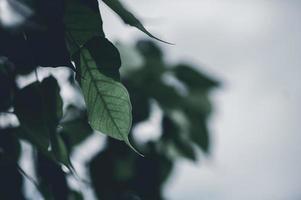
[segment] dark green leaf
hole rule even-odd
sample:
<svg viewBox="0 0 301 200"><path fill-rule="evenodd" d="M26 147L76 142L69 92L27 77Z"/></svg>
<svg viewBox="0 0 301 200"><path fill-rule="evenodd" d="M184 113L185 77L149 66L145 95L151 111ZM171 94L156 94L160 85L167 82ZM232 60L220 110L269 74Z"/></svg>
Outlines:
<svg viewBox="0 0 301 200"><path fill-rule="evenodd" d="M29 49L28 43L25 39L23 34L15 33L11 33L6 30L0 28L0 57L4 56L5 57L12 63L13 63L16 68L17 72L22 73L28 73L32 71L36 66L32 58L32 53Z"/></svg>
<svg viewBox="0 0 301 200"><path fill-rule="evenodd" d="M196 159L196 155L192 145L191 146L191 141L190 141L182 135L183 133L180 126L171 118L165 115L163 118L162 123L162 139L164 143L169 144L175 147L176 151L180 153L180 154L188 159L195 161Z"/></svg>
<svg viewBox="0 0 301 200"><path fill-rule="evenodd" d="M149 99L147 95L143 92L144 88L138 87L133 84L132 83L130 80L124 80L123 83L126 87L128 89L132 105L134 105L133 108L132 112L133 116L133 125L145 120L149 117L151 111Z"/></svg>
<svg viewBox="0 0 301 200"><path fill-rule="evenodd" d="M19 159L21 147L19 142L16 136L16 129L14 128L8 128L4 129L0 129L0 150L1 148L0 155L0 162L1 164L8 163L17 163L18 159Z"/></svg>
<svg viewBox="0 0 301 200"><path fill-rule="evenodd" d="M7 111L12 104L15 86L14 77L14 75L11 68L8 64L3 61L3 63L0 59L0 112L3 111Z"/></svg>
<svg viewBox="0 0 301 200"><path fill-rule="evenodd" d="M189 66L181 64L182 65L177 65L177 66L173 68L175 75L179 80L186 84L189 88L189 89L196 90L203 90L203 89L207 90L212 88L213 87L218 86L218 82L209 78L205 75Z"/></svg>
<svg viewBox="0 0 301 200"><path fill-rule="evenodd" d="M67 200L69 189L67 184L67 180L66 175L63 171L61 166L59 165L51 159L43 154L39 152L38 151L36 158L36 174L39 182L40 190L41 193L46 200L66 199Z"/></svg>
<svg viewBox="0 0 301 200"><path fill-rule="evenodd" d="M66 119L60 124L62 127L62 136L68 145L68 146L72 147L80 143L86 138L93 133L93 131L88 123L88 120L87 113L84 111L71 105L66 110Z"/></svg>
<svg viewBox="0 0 301 200"><path fill-rule="evenodd" d="M60 89L56 81L53 77L45 78L41 83L37 82L28 85L17 93L15 101L15 112L20 122L20 133L22 137L26 139L38 148L43 153L59 162L68 166L70 164L66 148L60 136L57 132L57 127L62 115L62 101L59 93Z"/></svg>
<svg viewBox="0 0 301 200"><path fill-rule="evenodd" d="M204 151L204 152L209 153L210 147L210 140L208 131L206 123L206 120L201 117L194 117L194 118L190 123L190 135L191 141L193 141L198 147Z"/></svg>
<svg viewBox="0 0 301 200"><path fill-rule="evenodd" d="M20 144L15 134L16 133L14 128L9 128L5 129L0 129L0 178L1 176L0 183L0 199L18 199L23 200L24 198L22 190L22 185L23 181L22 176L18 170L17 164L20 154Z"/></svg>
<svg viewBox="0 0 301 200"><path fill-rule="evenodd" d="M187 115L190 116L199 116L197 117L204 116L202 117L208 116L211 112L212 109L211 106L207 92L201 91L195 91L191 93L183 99L182 106L182 108Z"/></svg>
<svg viewBox="0 0 301 200"><path fill-rule="evenodd" d="M46 67L71 66L69 55L66 45L65 40L65 28L63 23L64 9L64 0L44 0L42 1L35 1L34 7L35 11L33 19L37 23L37 27L33 28L29 30L25 31L26 39L27 44L28 42L29 49L32 53L32 57L30 59L34 60L35 65Z"/></svg>
<svg viewBox="0 0 301 200"><path fill-rule="evenodd" d="M97 65L100 72L106 76L110 77L117 81L121 81L120 80L119 68L121 67L121 62L120 55L118 50L110 41L103 37L94 37L86 43L85 47L89 50L90 53Z"/></svg>
<svg viewBox="0 0 301 200"><path fill-rule="evenodd" d="M102 29L102 20L98 8L91 8L91 4L89 4L92 0L87 1L73 0L66 0L66 6L65 19L66 31L70 53L72 55L82 47L87 41L96 36L104 36L104 33ZM98 5L96 0L95 1L94 6Z"/></svg>

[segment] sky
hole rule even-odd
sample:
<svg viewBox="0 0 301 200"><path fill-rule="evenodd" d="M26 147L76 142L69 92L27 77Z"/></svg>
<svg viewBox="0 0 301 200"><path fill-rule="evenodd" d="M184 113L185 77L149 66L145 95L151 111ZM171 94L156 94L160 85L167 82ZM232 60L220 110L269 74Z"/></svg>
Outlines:
<svg viewBox="0 0 301 200"><path fill-rule="evenodd" d="M214 105L214 112L210 119L210 127L212 135L212 149L210 157L205 157L200 154L200 162L194 163L184 160L180 160L165 187L165 196L171 200L242 200L294 200L301 199L301 122L301 86L300 79L301 71L300 67L301 37L301 2L297 0L185 0L124 0L129 8L141 18L148 29L157 36L177 45L171 46L161 44L165 51L169 62L183 61L201 66L200 70L216 78L222 82L222 86L211 94ZM110 39L131 43L138 37L144 38L143 34L136 30L123 25L121 21L105 6L101 4L105 31Z"/></svg>

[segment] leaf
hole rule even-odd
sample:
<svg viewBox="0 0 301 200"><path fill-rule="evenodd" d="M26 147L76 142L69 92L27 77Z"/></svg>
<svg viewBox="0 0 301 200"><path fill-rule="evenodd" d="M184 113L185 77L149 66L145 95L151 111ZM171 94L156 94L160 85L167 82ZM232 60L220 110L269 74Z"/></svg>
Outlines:
<svg viewBox="0 0 301 200"><path fill-rule="evenodd" d="M88 119L86 111L79 109L72 105L69 105L66 110L66 114L64 118L67 118L60 124L62 127L61 133L64 140L70 148L80 143L86 138L94 132L88 123Z"/></svg>
<svg viewBox="0 0 301 200"><path fill-rule="evenodd" d="M65 15L64 19L66 27L67 42L69 46L70 54L72 55L82 47L87 41L96 36L104 36L104 33L102 29L102 21L100 13L98 8L98 4L96 0L83 1L77 0L66 0L66 8ZM94 7L97 5L96 9Z"/></svg>
<svg viewBox="0 0 301 200"><path fill-rule="evenodd" d="M210 149L210 141L208 129L206 124L207 122L208 115L210 114L211 110L211 106L207 94L202 94L204 95L198 95L191 97L191 95L188 96L184 101L182 109L189 123L189 138L201 149L205 152L208 153Z"/></svg>
<svg viewBox="0 0 301 200"><path fill-rule="evenodd" d="M22 74L31 72L36 66L32 59L32 54L30 50L27 42L22 34L14 33L14 34L9 32L4 29L0 28L0 56L6 57L11 63L13 63L16 68L17 72Z"/></svg>
<svg viewBox="0 0 301 200"><path fill-rule="evenodd" d="M48 157L43 154L39 152L38 152L35 159L36 175L38 179L39 183L40 191L41 195L43 195L44 199L48 200L63 199L69 199L67 198L69 191L69 189L67 185L67 179L66 175L62 169L62 167L52 160Z"/></svg>
<svg viewBox="0 0 301 200"><path fill-rule="evenodd" d="M32 59L36 66L47 67L58 67L65 66L70 67L72 66L66 44L65 43L64 30L61 24L56 26L49 26L46 30L40 31L33 31L27 32L27 36L28 50L32 52L30 59Z"/></svg>
<svg viewBox="0 0 301 200"><path fill-rule="evenodd" d="M133 126L138 123L147 119L150 115L151 109L149 100L147 95L144 94L143 91L144 88L135 87L134 83L133 85L129 80L123 80L123 85L124 83L129 92L131 101L133 106L132 110L133 118Z"/></svg>
<svg viewBox="0 0 301 200"><path fill-rule="evenodd" d="M193 141L198 147L204 151L204 152L209 153L210 147L210 141L208 129L206 124L206 120L199 116L200 117L195 117L190 123L190 128L189 132L191 141Z"/></svg>
<svg viewBox="0 0 301 200"><path fill-rule="evenodd" d="M70 165L66 148L59 135L57 132L57 127L62 115L62 101L59 92L59 87L56 80L51 76L42 81L41 83L37 82L28 85L17 93L14 104L15 108L15 112L20 122L20 126L19 135L30 142L38 148L42 153L58 162L66 165Z"/></svg>
<svg viewBox="0 0 301 200"><path fill-rule="evenodd" d="M64 8L63 1L59 0L45 1L20 1L12 0L11 2L19 2L21 7L24 7L31 3L35 5L32 6L34 15L30 19L29 21L24 23L24 26L28 26L26 29L17 31L10 31L0 28L0 54L4 54L22 72L26 73L37 66L48 67L67 66L71 66L70 60L65 41L64 34L65 33L64 28L63 20Z"/></svg>
<svg viewBox="0 0 301 200"><path fill-rule="evenodd" d="M189 94L183 100L181 109L189 116L193 116L202 117L209 116L212 110L211 102L210 101L207 92L205 92L201 90L197 91L195 90Z"/></svg>
<svg viewBox="0 0 301 200"><path fill-rule="evenodd" d="M4 62L3 64L1 60L0 61L0 112L3 111L7 111L12 104L14 93L15 83L13 79L14 77L14 75L8 64Z"/></svg>
<svg viewBox="0 0 301 200"><path fill-rule="evenodd" d="M164 43L171 44L156 37L151 34L136 17L124 7L124 5L118 0L103 0L103 2L109 6L115 13L119 15L124 22L125 23L131 26L135 27L150 37L155 39Z"/></svg>
<svg viewBox="0 0 301 200"><path fill-rule="evenodd" d="M76 65L80 73L78 80L82 89L87 108L89 122L92 128L116 139L122 140L131 147L128 137L132 122L131 105L128 93L124 86L119 82L115 81L112 77L109 77L99 71L103 67L97 65L89 50L84 47L76 57ZM118 70L118 65L115 69Z"/></svg>
<svg viewBox="0 0 301 200"><path fill-rule="evenodd" d="M23 181L22 176L18 170L18 166L17 163L19 159L21 151L20 143L18 139L15 134L15 130L16 129L12 128L0 129L0 178L1 176L0 183L0 199L25 199L23 195L22 185Z"/></svg>
<svg viewBox="0 0 301 200"><path fill-rule="evenodd" d="M7 163L15 163L18 161L20 154L21 150L20 143L16 136L16 129L14 128L8 128L4 129L0 128L0 150L1 148L0 155L0 164Z"/></svg>
<svg viewBox="0 0 301 200"><path fill-rule="evenodd" d="M186 158L191 160L193 161L197 160L196 155L190 140L184 137L183 136L183 131L182 131L180 126L170 117L166 115L163 117L162 124L162 141L166 143L167 144L171 144L174 148L175 146L176 151Z"/></svg>
<svg viewBox="0 0 301 200"><path fill-rule="evenodd" d="M70 58L65 41L65 28L63 23L64 9L64 1L60 0L46 0L42 1L35 1L34 8L35 6L35 11L33 19L37 23L36 27L30 29L25 31L26 38L29 48L28 48L32 53L32 57L30 57L35 63L37 65L44 67L72 66L70 60Z"/></svg>
<svg viewBox="0 0 301 200"><path fill-rule="evenodd" d="M120 77L119 70L121 66L121 60L120 55L118 50L110 41L103 37L95 37L91 39L85 44L85 46L89 51L96 63L100 72L101 73L117 81L120 81Z"/></svg>
<svg viewBox="0 0 301 200"><path fill-rule="evenodd" d="M190 67L187 65L181 64L176 66L172 69L174 73L177 78L188 86L190 90L206 90L210 89L219 85L220 84L216 81L197 71L191 67Z"/></svg>

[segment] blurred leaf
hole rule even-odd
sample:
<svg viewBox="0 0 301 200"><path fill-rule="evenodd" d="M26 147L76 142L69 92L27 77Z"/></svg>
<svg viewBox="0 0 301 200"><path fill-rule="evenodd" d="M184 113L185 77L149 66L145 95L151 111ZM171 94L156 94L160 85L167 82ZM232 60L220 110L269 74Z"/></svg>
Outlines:
<svg viewBox="0 0 301 200"><path fill-rule="evenodd" d="M47 0L39 1L39 0L34 2L34 7L35 11L33 19L37 23L36 27L25 31L26 41L28 43L29 49L32 53L31 59L34 61L35 65L46 67L71 66L69 55L66 45L65 40L65 28L63 23L64 9L64 1L60 0Z"/></svg>
<svg viewBox="0 0 301 200"><path fill-rule="evenodd" d="M88 119L87 114L85 111L79 109L74 106L70 105L71 106L67 107L66 114L70 116L69 119L67 119L60 124L62 127L61 133L64 140L69 145L67 146L72 147L80 143L86 138L94 132L88 123Z"/></svg>
<svg viewBox="0 0 301 200"><path fill-rule="evenodd" d="M68 150L62 138L59 134L52 134L50 139L51 145L51 149L54 156L57 162L58 162L65 165L66 167L72 171L73 171L73 166L72 166L70 161L69 154Z"/></svg>
<svg viewBox="0 0 301 200"><path fill-rule="evenodd" d="M152 38L165 43L168 43L152 35L134 15L126 9L122 3L118 0L103 0L103 2L109 6L115 13L119 15L124 22L125 23L129 25L137 28Z"/></svg>
<svg viewBox="0 0 301 200"><path fill-rule="evenodd" d="M87 107L89 122L92 128L110 136L116 139L125 141L131 147L128 137L132 122L131 105L128 93L124 86L119 82L115 81L114 78L105 75L100 72L103 66L98 66L89 50L85 48L80 51L80 54L76 55L76 65L80 73L78 79L83 92ZM117 71L120 66L114 66Z"/></svg>
<svg viewBox="0 0 301 200"><path fill-rule="evenodd" d="M102 21L100 13L98 9L98 5L97 0L88 0L84 1L78 0L66 0L66 10L65 19L66 31L68 42L70 53L72 55L80 49L87 41L96 36L103 36L104 38L104 33L102 29Z"/></svg>
<svg viewBox="0 0 301 200"><path fill-rule="evenodd" d="M130 181L134 173L134 167L133 163L135 154L123 143L119 141L108 138L108 142L106 148L95 156L89 164L91 179L95 193L99 199L124 199L120 197L126 192L130 191L130 187L131 185ZM125 164L120 166L120 162L121 163ZM98 170L100 169L106 169L104 170Z"/></svg>
<svg viewBox="0 0 301 200"><path fill-rule="evenodd" d="M62 169L60 165L59 165L51 159L50 159L42 153L38 152L36 162L36 170L38 181L39 181L40 191L45 199L48 200L52 200L67 199L67 198L69 191L65 174Z"/></svg>
<svg viewBox="0 0 301 200"><path fill-rule="evenodd" d="M16 129L14 128L7 128L5 129L0 129L0 162L1 164L8 163L17 163L18 159L19 159L21 147L19 142L16 136Z"/></svg>
<svg viewBox="0 0 301 200"><path fill-rule="evenodd" d="M32 58L32 54L30 50L27 42L25 39L23 34L17 33L11 33L5 30L0 28L0 56L3 56L7 58L15 66L18 73L22 73L22 74L31 72L36 66Z"/></svg>
<svg viewBox="0 0 301 200"><path fill-rule="evenodd" d="M25 199L22 191L23 187L23 180L22 176L18 170L17 164L20 154L20 144L15 134L15 128L8 128L6 129L0 129L0 178L1 176L0 183L0 199L18 199L23 200Z"/></svg>
<svg viewBox="0 0 301 200"><path fill-rule="evenodd" d="M151 85L149 89L149 93L151 94L153 98L157 100L159 104L162 108L166 112L172 109L176 109L182 106L183 97L180 95L174 87L167 85L161 82L156 82Z"/></svg>
<svg viewBox="0 0 301 200"><path fill-rule="evenodd" d="M182 108L184 111L188 116L193 118L197 116L197 117L201 117L204 118L204 117L209 115L210 114L212 109L211 106L207 92L201 91L194 91L184 98L182 104Z"/></svg>
<svg viewBox="0 0 301 200"><path fill-rule="evenodd" d="M141 91L144 90L140 87L138 87L135 85L129 80L124 80L123 82L128 90L129 92L130 97L132 105L134 105L132 109L133 121L133 126L138 123L145 120L149 117L151 111L150 104L148 96L144 93Z"/></svg>
<svg viewBox="0 0 301 200"><path fill-rule="evenodd" d="M15 84L14 79L14 75L11 68L8 64L3 61L3 63L0 59L0 112L3 111L7 111L10 107L12 104L14 93Z"/></svg>
<svg viewBox="0 0 301 200"><path fill-rule="evenodd" d="M34 145L47 156L54 159L59 162L69 166L69 159L64 144L61 139L56 130L59 122L62 116L62 101L59 92L59 87L56 80L52 76L43 80L41 83L37 82L31 84L22 89L16 95L15 104L15 112L21 124L20 127L20 134Z"/></svg>
<svg viewBox="0 0 301 200"><path fill-rule="evenodd" d="M69 196L68 200L84 200L84 199L83 195L79 192L73 190L73 192L72 190L69 194Z"/></svg>
<svg viewBox="0 0 301 200"><path fill-rule="evenodd" d="M190 123L190 135L191 141L192 141L201 148L204 152L209 153L210 147L210 141L209 134L206 123L206 120L201 118L202 117L195 117Z"/></svg>
<svg viewBox="0 0 301 200"><path fill-rule="evenodd" d="M218 82L197 71L190 66L181 64L172 68L164 62L162 53L159 47L152 42L143 40L138 42L136 46L144 59L143 65L132 72L125 79L130 92L134 89L134 96L142 95L148 99L152 98L156 100L162 109L165 116L163 120L163 133L162 140L166 140L168 144L172 146L183 156L194 161L196 157L193 144L195 144L203 150L203 151L208 152L210 147L209 134L206 125L207 118L212 110L208 94L209 90L213 87L218 86ZM164 82L164 74L169 71L174 72L170 74L180 81L186 86L188 90L187 94L182 94L178 92L178 88ZM178 111L182 113L188 124L184 125L177 122L171 119L166 119L168 115L169 115L175 111ZM137 102L132 105L136 106ZM129 93L132 95L133 91Z"/></svg>
<svg viewBox="0 0 301 200"><path fill-rule="evenodd" d="M161 65L164 64L163 59L163 55L162 51L159 46L155 43L149 40L141 40L137 42L136 46L137 50L141 53L144 58L145 58L146 62L149 62L149 60L153 60L153 61L161 63ZM155 67L157 66L152 66Z"/></svg>
<svg viewBox="0 0 301 200"><path fill-rule="evenodd" d="M135 173L132 182L133 182L132 191L144 200L163 200L162 193L162 187L165 182L167 178L170 174L173 167L173 163L164 153L157 150L156 144L152 142L148 142L145 146L146 146L147 151L145 152L146 156L145 158L141 157L136 157L134 165L135 167L134 169Z"/></svg>
<svg viewBox="0 0 301 200"><path fill-rule="evenodd" d="M209 139L209 135L206 124L207 122L207 118L211 112L211 106L210 101L209 101L207 92L195 91L191 93L185 98L182 109L189 123L189 133L191 141L192 141L205 152L208 153L210 147L209 144L210 144Z"/></svg>
<svg viewBox="0 0 301 200"><path fill-rule="evenodd" d="M176 66L172 69L174 71L175 75L179 80L183 82L192 90L201 90L205 89L207 90L212 88L213 87L218 86L218 82L209 78L205 75L186 65L181 64Z"/></svg>
<svg viewBox="0 0 301 200"><path fill-rule="evenodd" d="M169 117L165 115L163 118L162 123L162 139L164 143L170 144L177 149L176 150L176 151L186 158L194 161L197 159L196 156L195 152L191 143L188 139L184 138L180 131L182 131L178 124L175 122Z"/></svg>
<svg viewBox="0 0 301 200"><path fill-rule="evenodd" d="M31 17L30 22L25 22L26 25L34 22L34 25L21 31L9 31L6 29L0 29L0 53L8 58L17 68L22 73L28 73L37 66L48 67L67 66L71 65L68 51L65 43L63 19L64 10L63 1L59 0L50 0L30 2L28 1L17 1L13 0L12 2L20 2L21 5L34 4L30 6L34 9L34 15Z"/></svg>

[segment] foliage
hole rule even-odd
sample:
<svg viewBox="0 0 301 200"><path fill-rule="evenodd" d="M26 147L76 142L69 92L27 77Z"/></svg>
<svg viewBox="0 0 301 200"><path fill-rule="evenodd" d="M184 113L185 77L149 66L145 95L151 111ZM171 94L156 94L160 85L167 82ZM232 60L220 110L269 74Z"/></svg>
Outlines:
<svg viewBox="0 0 301 200"><path fill-rule="evenodd" d="M17 116L19 125L7 128L0 127L0 160L1 186L12 182L14 190L0 190L0 199L24 199L21 189L22 185L22 174L28 178L18 164L20 153L20 140L29 142L37 151L35 158L39 190L46 199L82 199L81 194L69 188L66 179L66 175L61 166L68 168L70 172L77 176L70 160L70 155L75 147L96 131L103 133L109 137L105 150L99 153L91 162L89 166L93 187L99 199L162 199L161 187L171 171L177 154L192 160L196 160L196 146L208 153L210 141L206 125L206 120L211 111L208 93L217 83L186 64L170 66L164 62L162 52L156 44L147 40L138 42L136 48L144 60L142 65L121 77L119 72L121 60L119 51L105 36L97 0L10 0L9 4L19 15L24 17L22 23L14 24L8 27L3 24L0 29L0 113ZM76 78L68 80L75 87L79 86L85 101L85 109L62 101L58 81L52 75L39 81L37 67L66 67L72 69ZM153 99L163 111L162 136L158 141L138 144L132 136L131 128L149 117ZM153 38L158 39L147 31L139 20L118 0L102 0L128 24L137 28ZM22 88L17 82L18 77L35 73L37 80ZM179 93L177 89L165 82L165 75L171 76L185 88L185 94ZM129 140L146 156L146 158L139 156ZM30 15L24 13L25 8L32 11ZM64 110L63 104L68 104Z"/></svg>

